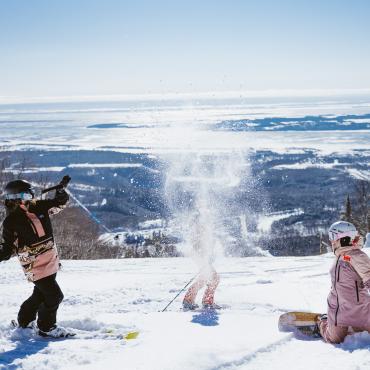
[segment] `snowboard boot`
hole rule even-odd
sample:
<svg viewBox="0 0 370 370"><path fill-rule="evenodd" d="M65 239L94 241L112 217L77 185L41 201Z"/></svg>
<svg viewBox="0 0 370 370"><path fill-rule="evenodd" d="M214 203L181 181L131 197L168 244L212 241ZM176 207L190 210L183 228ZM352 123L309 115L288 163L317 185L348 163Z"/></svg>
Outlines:
<svg viewBox="0 0 370 370"><path fill-rule="evenodd" d="M193 303L188 301L183 301L182 305L183 311L193 311L199 308L199 305Z"/></svg>
<svg viewBox="0 0 370 370"><path fill-rule="evenodd" d="M37 334L44 337L59 338L64 338L71 337L77 335L74 332L60 326L55 325L48 331L43 331L39 329L38 330Z"/></svg>
<svg viewBox="0 0 370 370"><path fill-rule="evenodd" d="M324 320L327 320L327 314L322 314L317 317L317 320L315 324L306 326L297 327L297 330L301 333L305 335L307 335L314 338L321 338L320 328L319 327L319 323Z"/></svg>

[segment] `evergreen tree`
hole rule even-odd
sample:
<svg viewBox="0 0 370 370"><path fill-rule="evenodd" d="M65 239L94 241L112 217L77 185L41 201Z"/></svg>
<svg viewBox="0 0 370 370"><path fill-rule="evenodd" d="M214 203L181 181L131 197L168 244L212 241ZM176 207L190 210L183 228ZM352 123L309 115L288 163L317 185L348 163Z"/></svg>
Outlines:
<svg viewBox="0 0 370 370"><path fill-rule="evenodd" d="M369 232L369 228L370 216L369 212L370 208L370 182L366 181L361 181L356 184L356 199L357 197L356 217L357 225L361 233L365 235Z"/></svg>
<svg viewBox="0 0 370 370"><path fill-rule="evenodd" d="M352 211L352 207L349 194L347 196L344 210L341 215L341 220L347 221L353 223Z"/></svg>
<svg viewBox="0 0 370 370"><path fill-rule="evenodd" d="M354 201L353 205L348 194L343 212L341 214L341 219L350 222L354 224L359 231L361 235L365 236L370 230L370 182L362 180L355 184L354 195L355 203Z"/></svg>

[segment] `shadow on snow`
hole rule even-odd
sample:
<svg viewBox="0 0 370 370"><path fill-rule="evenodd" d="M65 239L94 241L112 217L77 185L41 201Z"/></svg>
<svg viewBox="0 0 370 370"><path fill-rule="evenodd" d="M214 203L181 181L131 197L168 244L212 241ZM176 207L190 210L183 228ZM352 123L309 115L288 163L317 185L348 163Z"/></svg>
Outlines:
<svg viewBox="0 0 370 370"><path fill-rule="evenodd" d="M48 346L48 341L38 341L29 339L27 340L17 341L16 347L11 350L4 352L0 353L0 366L5 365L7 369L13 370L19 368L19 364L12 363L16 360L21 360L26 358L37 353L42 350Z"/></svg>
<svg viewBox="0 0 370 370"><path fill-rule="evenodd" d="M219 317L218 313L214 310L204 310L200 312L193 315L191 322L199 324L203 326L215 326L219 325Z"/></svg>

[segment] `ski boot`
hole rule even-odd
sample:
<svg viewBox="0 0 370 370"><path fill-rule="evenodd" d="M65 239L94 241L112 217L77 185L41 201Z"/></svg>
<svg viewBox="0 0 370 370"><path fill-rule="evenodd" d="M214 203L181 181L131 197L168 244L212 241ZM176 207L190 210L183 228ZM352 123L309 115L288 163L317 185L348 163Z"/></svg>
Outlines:
<svg viewBox="0 0 370 370"><path fill-rule="evenodd" d="M206 310L218 310L222 309L222 306L219 305L215 303L203 303L203 309Z"/></svg>
<svg viewBox="0 0 370 370"><path fill-rule="evenodd" d="M72 337L76 335L76 333L60 326L55 325L48 331L42 331L42 330L38 328L37 330L37 334L43 337L58 338L65 338Z"/></svg>
<svg viewBox="0 0 370 370"><path fill-rule="evenodd" d="M199 308L199 305L193 303L188 301L183 301L182 305L183 311L193 311Z"/></svg>

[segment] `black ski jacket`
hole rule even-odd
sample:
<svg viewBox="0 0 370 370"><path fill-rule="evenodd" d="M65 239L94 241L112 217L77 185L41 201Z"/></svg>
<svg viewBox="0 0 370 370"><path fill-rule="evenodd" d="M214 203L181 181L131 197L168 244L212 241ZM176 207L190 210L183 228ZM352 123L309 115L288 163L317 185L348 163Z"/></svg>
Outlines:
<svg viewBox="0 0 370 370"><path fill-rule="evenodd" d="M54 238L50 218L50 214L56 213L68 202L69 198L68 194L62 189L56 191L55 199L42 200L38 200L34 202L30 202L28 210L19 207L5 218L3 225L3 241L0 245L0 261L7 260L14 254L21 255L26 248L31 251L37 250L37 246L52 242L54 245ZM34 219L33 221L29 215L31 214ZM43 252L41 250L37 252Z"/></svg>

